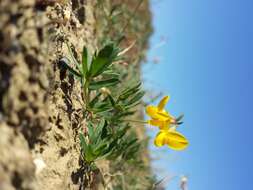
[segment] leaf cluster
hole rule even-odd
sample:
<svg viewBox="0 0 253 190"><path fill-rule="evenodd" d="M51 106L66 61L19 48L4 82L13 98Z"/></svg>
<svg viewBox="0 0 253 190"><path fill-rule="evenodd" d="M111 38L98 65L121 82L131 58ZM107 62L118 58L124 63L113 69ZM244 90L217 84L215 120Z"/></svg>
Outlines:
<svg viewBox="0 0 253 190"><path fill-rule="evenodd" d="M140 146L138 142L137 138L127 135L127 133L129 126L122 127L115 131L110 130L107 122L102 118L99 123L95 125L91 122L88 123L88 132L87 136L81 133L79 134L81 148L82 152L82 156L85 161L90 164L96 161L96 160L106 158L112 160L116 159L121 156L122 159L128 160L134 157Z"/></svg>
<svg viewBox="0 0 253 190"><path fill-rule="evenodd" d="M140 82L130 87L127 87L120 92L119 93L116 97L114 97L110 94L109 94L104 98L100 99L102 95L102 93L98 93L90 103L90 107L93 111L93 113L98 114L96 115L101 116L106 119L112 124L114 124L122 122L124 118L133 114L135 113L132 109L132 108L139 104L145 92L141 90L141 84Z"/></svg>
<svg viewBox="0 0 253 190"><path fill-rule="evenodd" d="M86 163L91 164L100 159L106 159L115 160L119 158L126 160L130 160L134 158L139 150L140 144L134 134L129 132L130 127L124 120L124 118L133 114L134 114L133 107L139 104L144 93L141 89L141 83L138 82L124 88L115 94L107 93L106 94L101 91L104 88L110 89L121 83L120 79L121 79L120 73L115 71L112 64L119 59L119 48L113 43L109 43L100 50L91 55L86 47L83 48L81 62L78 59L69 45L67 45L70 53L70 59L64 57L61 61L62 66L68 70L70 74L75 76L81 83L83 101L85 102L84 113L87 111L91 113L91 117L83 119L88 119L88 130L87 134L79 134L82 157Z"/></svg>
<svg viewBox="0 0 253 190"><path fill-rule="evenodd" d="M72 48L67 44L68 50L69 48L70 58L65 57L60 60L62 67L66 68L69 72L70 74L74 75L77 79L81 81L82 85L84 88L88 88L90 90L96 90L100 88L105 87L113 86L120 82L117 74L112 75L112 77L98 80L99 76L103 74L103 73L107 71L108 73L110 70L110 66L111 66L113 62L117 60L118 56L119 49L116 47L114 43L110 43L106 45L100 50L101 51L95 52L92 56L86 47L84 45L82 53L82 58L81 62L75 57ZM70 64L72 62L73 66Z"/></svg>

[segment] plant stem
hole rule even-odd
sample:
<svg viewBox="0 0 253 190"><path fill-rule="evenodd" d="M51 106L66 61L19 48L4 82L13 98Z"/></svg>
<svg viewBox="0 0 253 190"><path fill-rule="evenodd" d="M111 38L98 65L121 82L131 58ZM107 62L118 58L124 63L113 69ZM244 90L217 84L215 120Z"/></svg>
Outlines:
<svg viewBox="0 0 253 190"><path fill-rule="evenodd" d="M85 79L84 88L84 94L85 98L84 96L85 100L86 107L88 110L89 106L90 99L89 94L89 87L88 89L89 85L89 79L87 79L86 81Z"/></svg>
<svg viewBox="0 0 253 190"><path fill-rule="evenodd" d="M149 123L146 121L140 120L126 119L127 120L123 120L121 121L129 122L138 123L145 124Z"/></svg>

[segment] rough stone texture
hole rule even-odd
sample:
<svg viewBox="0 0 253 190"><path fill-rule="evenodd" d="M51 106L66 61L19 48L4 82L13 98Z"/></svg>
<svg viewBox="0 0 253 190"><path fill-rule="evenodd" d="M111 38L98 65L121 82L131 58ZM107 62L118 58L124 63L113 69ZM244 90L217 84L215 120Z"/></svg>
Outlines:
<svg viewBox="0 0 253 190"><path fill-rule="evenodd" d="M1 135L0 142L0 156L1 154L0 163L0 189L3 190L26 189L36 189L34 176L35 168L32 162L33 160L31 155L26 141L22 135L14 132L16 131L12 128L11 128L4 124L0 124L0 133L5 135Z"/></svg>
<svg viewBox="0 0 253 190"><path fill-rule="evenodd" d="M78 131L85 127L85 121L81 120L81 109L83 103L80 96L80 84L64 71L58 61L61 57L69 55L65 42L69 43L78 57L84 44L94 50L97 45L98 28L96 27L94 6L97 0L0 0L0 6L0 123L0 190L35 190L45 189L49 190L82 189L87 189L88 181L93 181L92 189L103 189L99 183L101 179L101 175L86 176L80 168L80 157L79 144L77 136ZM110 170L108 161L103 161L97 164L104 174ZM133 51L129 56L133 58L137 51ZM143 49L144 44L138 44L139 49ZM144 27L138 34L143 34Z"/></svg>
<svg viewBox="0 0 253 190"><path fill-rule="evenodd" d="M0 116L1 121L0 130L1 137L0 146L0 190L11 189L78 189L81 183L76 172L79 168L79 149L76 137L78 123L81 123L80 118L81 98L79 97L80 87L74 81L73 77L68 76L65 71L59 69L59 58L68 54L65 43L66 41L76 49L73 50L80 54L82 46L86 44L93 47L95 43L93 27L93 1L57 1L21 0L17 1L1 0L0 5ZM36 172L34 163L36 159L44 163L45 167Z"/></svg>

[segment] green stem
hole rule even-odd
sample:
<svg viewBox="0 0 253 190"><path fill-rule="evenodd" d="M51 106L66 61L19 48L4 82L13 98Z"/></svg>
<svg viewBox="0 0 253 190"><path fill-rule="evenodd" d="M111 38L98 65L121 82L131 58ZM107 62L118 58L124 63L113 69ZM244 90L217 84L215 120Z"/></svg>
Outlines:
<svg viewBox="0 0 253 190"><path fill-rule="evenodd" d="M149 123L146 121L140 120L126 119L127 120L123 120L121 121L129 122L138 123L145 124Z"/></svg>
<svg viewBox="0 0 253 190"><path fill-rule="evenodd" d="M85 97L84 96L85 100L86 107L88 110L89 106L90 100L89 90L88 86L89 88L89 79L87 79L86 81L85 79L84 87L83 91L84 89L84 95Z"/></svg>

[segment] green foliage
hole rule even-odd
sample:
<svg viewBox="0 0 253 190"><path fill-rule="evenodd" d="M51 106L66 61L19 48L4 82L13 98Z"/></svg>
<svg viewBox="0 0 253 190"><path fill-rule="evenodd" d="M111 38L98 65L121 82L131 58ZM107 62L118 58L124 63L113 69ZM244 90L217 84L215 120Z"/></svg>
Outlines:
<svg viewBox="0 0 253 190"><path fill-rule="evenodd" d="M111 79L107 79L98 81L92 81L89 85L89 89L92 90L98 90L103 87L105 87L114 86L120 82L118 78L109 78Z"/></svg>
<svg viewBox="0 0 253 190"><path fill-rule="evenodd" d="M127 133L129 126L120 127L116 130L112 130L104 119L101 119L99 123L96 126L91 122L88 123L88 133L86 138L84 134L80 133L79 137L80 139L80 143L82 152L82 156L85 161L90 164L94 162L99 159L108 158L106 159L114 160L121 156L123 159L128 160L132 159L138 150L140 146L137 139L131 135L127 135Z"/></svg>
<svg viewBox="0 0 253 190"><path fill-rule="evenodd" d="M123 121L125 117L130 116L128 115L133 115L134 111L130 109L139 104L144 94L140 87L142 83L138 83L131 87L128 87L121 92L119 94L117 97L113 97L112 95L108 94L107 97L99 101L98 100L98 96L101 96L98 93L96 97L95 97L90 105L91 110L93 110L93 113L98 114L96 115L101 116L106 119L107 119L107 121L111 123L116 124Z"/></svg>
<svg viewBox="0 0 253 190"><path fill-rule="evenodd" d="M107 141L108 136L106 134L106 122L103 120L101 120L99 124L95 127L94 126L90 121L88 124L88 139L86 139L84 135L81 132L79 136L81 148L82 152L83 158L87 163L89 163L93 162L99 158L106 157L106 156L110 151L110 147Z"/></svg>
<svg viewBox="0 0 253 190"><path fill-rule="evenodd" d="M121 73L117 72L112 65L114 61L119 60L119 48L113 43L108 43L99 51L91 55L86 47L83 47L82 58L81 64L74 55L74 53L69 45L67 45L70 52L70 59L65 58L61 59L62 66L78 79L81 81L82 93L82 98L85 103L84 112L87 111L92 113L88 119L84 113L84 119L88 120L87 134L80 133L79 137L82 155L83 160L90 165L94 165L94 162L99 159L104 159L115 160L119 158L125 160L130 160L136 157L140 147L140 144L134 133L128 132L130 128L129 124L123 119L134 114L133 107L140 103L144 93L141 89L141 83L139 82L123 89L116 92L117 94L105 93L100 90L105 87L107 88L114 87L120 83Z"/></svg>
<svg viewBox="0 0 253 190"><path fill-rule="evenodd" d="M87 72L88 72L89 64L89 55L88 50L84 45L82 55L82 72L85 77Z"/></svg>
<svg viewBox="0 0 253 190"><path fill-rule="evenodd" d="M85 46L83 47L82 58L82 63L79 63L77 59L76 59L70 46L67 44L71 59L67 61L65 59L65 63L63 63L63 66L67 69L68 69L70 73L77 77L82 79L82 81L91 81L96 77L97 77L107 70L109 70L110 65L116 60L119 50L113 43L109 43L111 44L108 44L98 52L95 52L93 56L90 55L88 50ZM103 81L103 84L106 84L111 82L110 80L108 81ZM74 68L70 65L70 61L74 63ZM100 82L93 81L93 85ZM114 81L116 78L116 76L114 76Z"/></svg>
<svg viewBox="0 0 253 190"><path fill-rule="evenodd" d="M113 43L106 45L104 48L99 51L97 55L93 56L92 63L89 72L88 72L91 77L96 77L102 73L106 70L108 69L108 68L113 62L116 58L118 53L118 50Z"/></svg>

